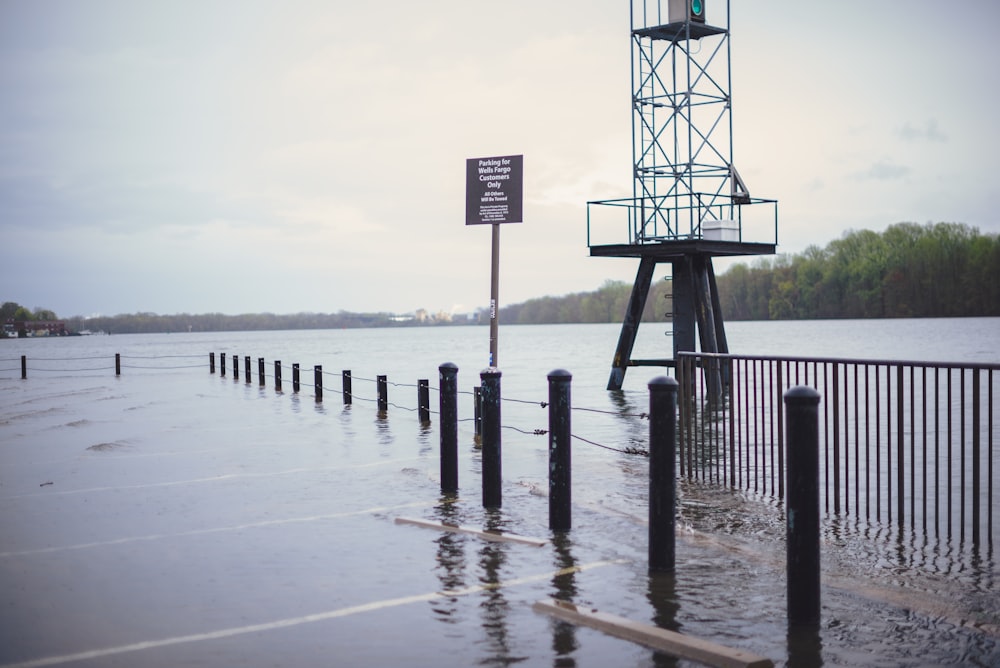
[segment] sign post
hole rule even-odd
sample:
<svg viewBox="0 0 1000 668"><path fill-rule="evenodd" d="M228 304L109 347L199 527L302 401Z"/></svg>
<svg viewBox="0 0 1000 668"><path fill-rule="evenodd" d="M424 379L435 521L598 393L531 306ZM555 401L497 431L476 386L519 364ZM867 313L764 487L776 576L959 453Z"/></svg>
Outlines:
<svg viewBox="0 0 1000 668"><path fill-rule="evenodd" d="M466 160L466 225L488 224L492 226L490 325L490 367L498 367L499 225L505 223L522 223L523 197L523 155L513 155L484 158L472 158Z"/></svg>

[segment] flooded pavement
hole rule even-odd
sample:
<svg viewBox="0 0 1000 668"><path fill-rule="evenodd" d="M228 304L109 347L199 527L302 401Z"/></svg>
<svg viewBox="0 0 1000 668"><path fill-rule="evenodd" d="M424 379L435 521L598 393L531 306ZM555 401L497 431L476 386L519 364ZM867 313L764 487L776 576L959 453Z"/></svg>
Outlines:
<svg viewBox="0 0 1000 668"><path fill-rule="evenodd" d="M469 421L460 422L460 494L448 499L439 494L437 425L421 426L413 412L394 406L383 420L366 402L344 407L336 394L324 401L198 372L0 382L0 666L312 666L473 666L691 666L641 646L551 619L531 610L539 599L555 598L742 649L790 666L992 666L1000 664L1000 609L993 553L951 560L947 547L866 534L863 526L834 526L824 532L822 621L818 629L789 630L785 615L783 510L780 504L702 484L681 484L676 573L650 576L646 567L646 459L600 448L573 446L573 531L555 536L548 531L546 438L504 430L502 509L490 512L481 507L479 458ZM547 539L542 548L395 523L397 517L415 517ZM614 429L641 431L641 422L623 419Z"/></svg>

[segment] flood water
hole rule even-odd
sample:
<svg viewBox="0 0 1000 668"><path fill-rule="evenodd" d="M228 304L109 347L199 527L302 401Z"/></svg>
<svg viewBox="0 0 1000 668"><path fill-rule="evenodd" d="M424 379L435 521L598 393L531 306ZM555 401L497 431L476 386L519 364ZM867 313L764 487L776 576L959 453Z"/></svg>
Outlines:
<svg viewBox="0 0 1000 668"><path fill-rule="evenodd" d="M184 333L0 341L0 666L313 666L472 666L693 666L635 644L547 618L531 609L538 599L556 598L755 653L787 666L1000 665L1000 567L991 546L969 555L970 548L824 518L822 620L817 630L788 630L785 602L784 510L778 501L704 484L681 484L676 573L651 576L647 569L648 459L622 451L647 445L648 381L664 370L632 368L620 394L605 390L619 327L615 325L501 327L499 361L502 377L503 507L492 512L481 508L479 451L473 433L471 392L488 357L488 330L476 327L240 333ZM738 353L998 362L1000 319L728 323L730 349ZM573 530L563 536L548 532L547 436L547 373L561 367L573 375L573 443ZM447 361L459 365L459 496L440 496L437 413L429 426L419 424L415 409L418 378L438 385L438 366ZM547 540L545 547L500 542L395 523L401 517L431 519ZM670 349L660 325L643 324L635 357L664 357ZM208 372L208 353L240 355L240 378ZM388 416L377 416L375 376L389 377ZM311 386L315 364L326 371L324 401L316 403ZM342 404L339 373L352 370L354 404ZM302 392L291 391L291 363L302 365ZM272 385L275 359L282 361L283 391ZM266 385L257 384L258 357L266 360ZM20 380L20 355L28 356L28 380ZM253 377L247 384L242 357L251 356ZM114 374L114 353L122 355L122 374Z"/></svg>

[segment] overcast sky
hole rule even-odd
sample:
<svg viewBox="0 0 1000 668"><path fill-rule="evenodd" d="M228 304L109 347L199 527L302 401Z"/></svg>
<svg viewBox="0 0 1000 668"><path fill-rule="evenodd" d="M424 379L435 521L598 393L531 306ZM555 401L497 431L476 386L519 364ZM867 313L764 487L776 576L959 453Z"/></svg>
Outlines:
<svg viewBox="0 0 1000 668"><path fill-rule="evenodd" d="M0 300L53 309L59 315L202 312L469 311L489 304L490 227L464 225L465 159L473 157L524 154L525 222L501 227L500 305L597 288L607 279L632 281L638 261L589 257L586 242L586 201L631 196L630 15L627 0L462 0L102 1L0 0ZM992 234L1000 232L997 197L1000 2L986 0L955 3L924 0L734 1L731 28L735 164L754 195L779 199L779 251L792 253L837 239L848 229L881 230L896 222L963 222ZM709 23L720 0L707 0Z"/></svg>

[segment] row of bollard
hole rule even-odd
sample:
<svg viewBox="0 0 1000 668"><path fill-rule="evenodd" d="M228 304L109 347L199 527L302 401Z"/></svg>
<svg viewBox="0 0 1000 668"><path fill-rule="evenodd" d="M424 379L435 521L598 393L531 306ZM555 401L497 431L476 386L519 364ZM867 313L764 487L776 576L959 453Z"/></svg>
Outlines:
<svg viewBox="0 0 1000 668"><path fill-rule="evenodd" d="M818 391L801 385L785 392L787 457L786 550L788 619L791 623L814 624L820 617L819 498L819 464ZM679 383L674 379L660 375L649 382L649 462L648 563L650 572L672 572L676 565L677 454L676 442ZM548 375L549 439L549 530L566 533L572 529L571 431L571 373L559 368ZM474 405L477 441L481 442L482 505L489 510L502 507L501 398L501 372L492 366L482 371ZM459 492L457 381L458 367L450 362L439 366L440 462L441 492L448 496ZM419 380L418 385L418 410L421 424L430 424L428 380ZM384 417L388 409L387 376L377 375L379 417ZM323 366L314 366L314 386L317 403L323 400ZM342 372L343 403L352 404L351 371ZM274 361L275 389L281 391L281 361ZM293 364L293 391L299 392L299 364ZM264 385L264 359L258 358L259 384ZM233 354L233 379L238 379L239 357ZM245 357L246 382L250 384L250 356ZM215 372L215 353L210 354L210 371ZM221 374L226 374L225 356L221 355Z"/></svg>
<svg viewBox="0 0 1000 668"><path fill-rule="evenodd" d="M787 455L786 556L788 620L793 624L816 624L820 618L819 493L819 430L818 415L819 393L812 388L799 386L785 392ZM650 572L673 572L676 564L677 452L676 448L677 414L679 383L673 378L660 376L649 382L649 458L648 563ZM571 373L558 368L549 374L549 529L554 532L571 531ZM501 508L500 370L489 368L481 373L481 401L476 404L482 414L482 501L485 509ZM450 496L458 493L457 402L457 366L447 363L439 366L441 431L440 466L442 492Z"/></svg>
<svg viewBox="0 0 1000 668"><path fill-rule="evenodd" d="M26 380L28 376L27 357L26 355L22 355L20 359L21 371L21 379ZM115 376L121 376L121 353L115 353Z"/></svg>
<svg viewBox="0 0 1000 668"><path fill-rule="evenodd" d="M429 381L421 378L418 382L418 411L421 424L430 424L429 397ZM388 410L388 385L387 376L380 375L376 377L377 395L377 409L379 417L386 417ZM351 405L353 400L352 381L352 371L342 370L342 396L344 405ZM315 401L323 402L324 390L322 365L316 365L313 370L314 376L313 382ZM283 385L281 360L275 360L273 364L273 375L276 391L281 392ZM294 363L292 367L292 389L294 393L299 393L301 384L299 363ZM263 357L257 359L259 386L264 387L266 383L265 361ZM251 356L245 356L244 363L246 384L252 383L251 366ZM232 354L234 380L239 380L239 355ZM226 354L221 352L219 360L219 369L222 376L226 375ZM209 355L209 373L216 373L216 355L212 351Z"/></svg>

